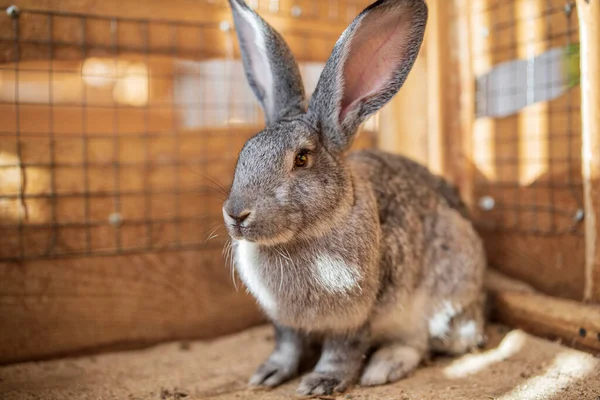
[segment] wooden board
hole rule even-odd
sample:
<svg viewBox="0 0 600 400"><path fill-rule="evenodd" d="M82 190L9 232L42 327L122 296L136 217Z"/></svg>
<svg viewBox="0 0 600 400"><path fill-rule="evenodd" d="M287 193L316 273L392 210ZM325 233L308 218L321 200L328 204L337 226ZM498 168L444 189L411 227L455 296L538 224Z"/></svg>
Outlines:
<svg viewBox="0 0 600 400"><path fill-rule="evenodd" d="M220 249L213 250L172 252L110 257L46 260L23 263L0 263L0 320L0 363L5 363L46 358L93 351L144 346L163 341L204 337L208 338L243 329L258 323L263 319L253 301L242 290L235 292L229 269L220 262Z"/></svg>
<svg viewBox="0 0 600 400"><path fill-rule="evenodd" d="M451 58L452 37L449 22L451 1L435 0L429 3L429 18L427 30L427 68L428 72L427 91L428 107L427 111L428 131L428 152L429 168L434 174L443 175L453 180L451 169L445 168L448 163L448 144L449 138L446 132L449 127L451 119L450 115L455 110L448 106L447 95L453 92L449 87L452 71L453 73Z"/></svg>
<svg viewBox="0 0 600 400"><path fill-rule="evenodd" d="M567 236L561 238L547 237L510 233L488 233L482 232L490 264L507 274L530 284L545 293L576 300L582 300L583 287L585 282L584 271L581 267L584 263L585 253L585 245L581 237Z"/></svg>
<svg viewBox="0 0 600 400"><path fill-rule="evenodd" d="M583 348L591 351L600 354L600 306L584 304L580 302L553 297L542 294L524 283L510 278L490 268L486 276L486 287L490 295L491 305L495 318L512 327L516 327L531 333L554 340L558 339L568 346Z"/></svg>
<svg viewBox="0 0 600 400"><path fill-rule="evenodd" d="M582 112L583 142L582 166L584 181L586 248L586 278L585 299L600 303L600 156L600 36L600 3L580 0L577 4L580 26L581 48Z"/></svg>
<svg viewBox="0 0 600 400"><path fill-rule="evenodd" d="M448 134L451 138L452 148L451 156L448 160L449 168L454 171L454 180L464 201L471 210L474 205L474 182L475 166L472 161L473 147L473 125L475 114L475 83L473 77L473 64L463 60L471 60L473 52L471 13L470 0L454 0L454 12L451 25L458 48L456 54L457 59L456 85L453 89L455 102L459 108L455 115L455 122L450 126L454 129L448 129Z"/></svg>
<svg viewBox="0 0 600 400"><path fill-rule="evenodd" d="M496 313L498 320L510 326L519 328L536 335L556 340L561 339L565 345L583 348L596 352L600 352L600 341L597 337L600 333L600 308L593 306L548 296L516 293L497 293L495 297Z"/></svg>

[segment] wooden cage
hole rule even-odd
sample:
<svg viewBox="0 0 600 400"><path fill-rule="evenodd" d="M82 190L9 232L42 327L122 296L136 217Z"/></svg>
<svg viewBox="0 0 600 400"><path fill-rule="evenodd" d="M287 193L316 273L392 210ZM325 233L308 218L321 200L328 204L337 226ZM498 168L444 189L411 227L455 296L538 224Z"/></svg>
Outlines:
<svg viewBox="0 0 600 400"><path fill-rule="evenodd" d="M236 156L244 141L263 126L262 116L245 81L226 0L147 0L143 8L134 0L83 2L72 0L15 0L0 19L0 320L0 363L40 359L101 349L137 346L175 339L206 338L246 328L263 321L251 298L234 288L229 266L221 253L226 240L219 229L223 187L230 183ZM600 210L600 117L599 78L600 4L591 0L429 0L430 18L424 47L401 93L365 126L354 148L376 147L410 156L457 183L486 242L491 266L534 287L519 291L494 275L490 285L500 319L540 334L560 337L597 350L600 344L600 249L598 241ZM284 35L299 60L309 94L338 36L369 0L264 0L248 2ZM512 80L489 78L490 70L517 60L532 60L554 49L563 49L558 61L578 80L557 83L553 99L535 98L535 66L522 87L507 87L509 96L489 90ZM512 96L525 96L525 106L501 117L490 111L489 100L515 102Z"/></svg>

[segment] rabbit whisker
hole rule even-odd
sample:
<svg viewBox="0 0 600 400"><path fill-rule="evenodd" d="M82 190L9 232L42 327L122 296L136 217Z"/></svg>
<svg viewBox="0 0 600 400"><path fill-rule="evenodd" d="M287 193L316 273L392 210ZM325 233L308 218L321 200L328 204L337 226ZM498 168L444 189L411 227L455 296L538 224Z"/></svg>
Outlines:
<svg viewBox="0 0 600 400"><path fill-rule="evenodd" d="M220 228L224 228L224 226L222 225L218 225L213 229L212 229L208 235L208 236L204 243L207 243L208 241L220 236L221 235L216 235L216 233Z"/></svg>
<svg viewBox="0 0 600 400"><path fill-rule="evenodd" d="M237 282L235 278L235 269L234 265L232 248L233 244L231 240L229 239L226 243L224 247L225 259L226 264L229 266L231 275L232 282L236 292L238 291Z"/></svg>

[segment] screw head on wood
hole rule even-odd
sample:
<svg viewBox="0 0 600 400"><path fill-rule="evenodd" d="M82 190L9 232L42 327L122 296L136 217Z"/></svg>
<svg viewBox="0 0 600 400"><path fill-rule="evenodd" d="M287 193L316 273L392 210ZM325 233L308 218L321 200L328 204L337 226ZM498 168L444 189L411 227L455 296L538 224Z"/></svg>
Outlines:
<svg viewBox="0 0 600 400"><path fill-rule="evenodd" d="M18 18L20 14L20 10L17 6L13 5L10 5L6 10L7 15L12 18Z"/></svg>
<svg viewBox="0 0 600 400"><path fill-rule="evenodd" d="M219 25L219 29L223 32L227 32L231 30L232 28L231 23L228 21L221 21Z"/></svg>
<svg viewBox="0 0 600 400"><path fill-rule="evenodd" d="M575 6L575 3L573 2L569 2L565 5L564 10L564 11L567 17L571 17L570 16Z"/></svg>
<svg viewBox="0 0 600 400"><path fill-rule="evenodd" d="M296 5L291 8L291 14L292 16L297 18L301 16L302 14L302 8L298 5Z"/></svg>
<svg viewBox="0 0 600 400"><path fill-rule="evenodd" d="M114 226L118 226L121 225L122 219L121 214L119 213L111 213L109 216L109 221L110 225Z"/></svg>
<svg viewBox="0 0 600 400"><path fill-rule="evenodd" d="M479 199L479 207L483 210L487 211L491 211L495 206L495 200L493 197L489 196L484 196Z"/></svg>

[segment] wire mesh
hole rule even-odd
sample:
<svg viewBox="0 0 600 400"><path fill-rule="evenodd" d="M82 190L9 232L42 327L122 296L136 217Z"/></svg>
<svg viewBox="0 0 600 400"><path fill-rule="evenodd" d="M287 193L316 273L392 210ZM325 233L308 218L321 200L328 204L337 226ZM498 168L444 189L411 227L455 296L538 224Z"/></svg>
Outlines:
<svg viewBox="0 0 600 400"><path fill-rule="evenodd" d="M473 161L476 171L474 188L479 207L475 211L475 217L480 228L484 230L551 236L583 234L583 191L581 175L580 87L571 74L578 55L578 23L575 2L562 0L472 0L472 67L477 78L476 109L478 116L474 124L473 139ZM490 115L491 101L509 111L519 101L525 105L513 114L498 116ZM483 77L495 68L503 70L494 79Z"/></svg>
<svg viewBox="0 0 600 400"><path fill-rule="evenodd" d="M0 123L0 260L18 260L82 255L87 256L195 248L222 247L221 210L225 187L230 183L238 151L245 141L264 125L262 115L247 84L240 61L235 35L228 22L195 23L155 19L139 19L34 10L19 10L0 17ZM292 29L282 32L299 59L308 94L313 90L323 65L322 54L332 48L337 36ZM355 3L304 1L297 2L261 0L253 5L261 12L282 13L296 18L340 21L359 11ZM206 1L212 7L226 7L226 1Z"/></svg>

